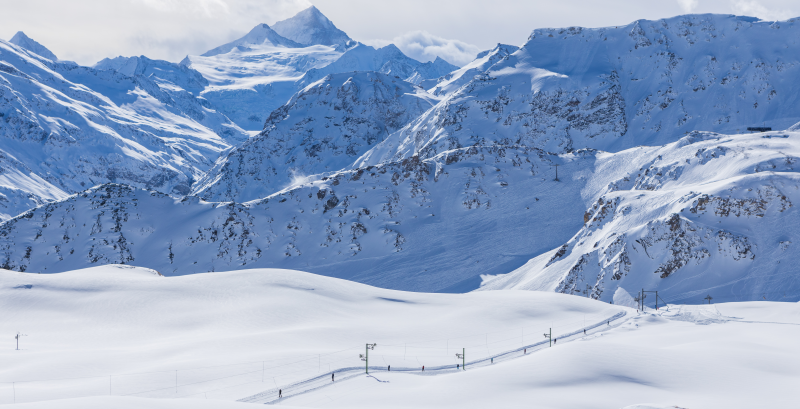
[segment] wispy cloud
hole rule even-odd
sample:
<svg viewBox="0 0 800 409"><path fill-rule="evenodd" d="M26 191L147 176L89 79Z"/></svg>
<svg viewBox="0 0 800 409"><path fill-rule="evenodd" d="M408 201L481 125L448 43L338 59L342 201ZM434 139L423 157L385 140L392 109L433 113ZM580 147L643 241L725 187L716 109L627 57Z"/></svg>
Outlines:
<svg viewBox="0 0 800 409"><path fill-rule="evenodd" d="M697 9L698 4L698 0L677 0L678 4L683 12L686 13L691 13L695 10Z"/></svg>
<svg viewBox="0 0 800 409"><path fill-rule="evenodd" d="M451 39L447 39L437 36L431 34L426 31L412 31L396 37L391 40L378 40L366 41L367 44L375 46L383 46L393 43L404 52L408 56L421 61L432 61L438 56L453 64L460 65L464 65L472 61L481 50L476 46L462 41Z"/></svg>
<svg viewBox="0 0 800 409"><path fill-rule="evenodd" d="M734 13L737 14L758 17L765 20L782 20L794 17L792 11L765 7L759 0L731 0L731 6Z"/></svg>
<svg viewBox="0 0 800 409"><path fill-rule="evenodd" d="M230 13L229 5L223 0L135 0L152 9L163 12L178 12L196 14L211 17L221 13L226 14Z"/></svg>

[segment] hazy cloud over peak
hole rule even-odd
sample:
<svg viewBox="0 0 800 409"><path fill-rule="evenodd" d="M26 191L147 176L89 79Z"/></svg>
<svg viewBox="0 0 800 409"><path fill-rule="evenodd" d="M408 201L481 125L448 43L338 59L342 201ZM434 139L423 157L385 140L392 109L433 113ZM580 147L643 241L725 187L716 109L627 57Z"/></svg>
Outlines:
<svg viewBox="0 0 800 409"><path fill-rule="evenodd" d="M426 31L421 30L406 33L396 37L391 40L377 40L365 41L366 44L381 47L393 42L399 48L408 56L423 62L434 60L438 56L453 64L462 66L472 61L481 49L474 45L459 40L447 39L430 34Z"/></svg>
<svg viewBox="0 0 800 409"><path fill-rule="evenodd" d="M698 4L698 0L677 0L678 3L681 9L684 13L691 13L697 8Z"/></svg>

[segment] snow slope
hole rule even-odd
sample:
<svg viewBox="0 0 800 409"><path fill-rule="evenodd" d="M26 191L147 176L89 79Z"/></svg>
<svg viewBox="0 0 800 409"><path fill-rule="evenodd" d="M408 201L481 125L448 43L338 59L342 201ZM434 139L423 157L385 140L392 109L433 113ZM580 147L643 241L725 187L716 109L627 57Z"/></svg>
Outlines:
<svg viewBox="0 0 800 409"><path fill-rule="evenodd" d="M194 180L211 166L220 152L246 137L243 131L224 116L211 109L204 101L175 86L164 88L144 75L129 76L111 71L101 71L71 63L53 62L7 42L0 42L0 149L21 164L20 170L42 179L53 186L50 194L39 195L40 188L25 182L10 187L32 194L36 203L63 196L62 192L73 193L101 183L118 182L174 194L186 194ZM18 214L31 206L22 202L17 206L7 208L7 214Z"/></svg>
<svg viewBox="0 0 800 409"><path fill-rule="evenodd" d="M617 288L659 290L664 300L699 303L708 293L720 301L747 300L799 300L800 296L800 279L790 267L800 262L793 247L798 242L797 232L800 222L795 205L799 199L800 179L795 168L800 154L800 134L793 132L770 132L750 135L726 135L710 133L693 133L672 144L661 147L634 148L615 155L605 155L587 181L583 196L593 202L583 217L584 226L565 244L532 260L512 273L489 280L481 289L514 288L580 294L610 302Z"/></svg>
<svg viewBox="0 0 800 409"><path fill-rule="evenodd" d="M295 94L288 103L270 114L263 132L230 151L215 164L214 168L195 184L193 193L206 200L243 202L262 198L278 191L304 176L335 171L345 167L377 143L433 106L437 102L431 95L407 82L377 72L359 72L329 75Z"/></svg>
<svg viewBox="0 0 800 409"><path fill-rule="evenodd" d="M339 29L325 16L314 6L312 6L300 12L291 18L277 22L272 27L275 32L282 36L305 46L316 45L339 46L345 46L352 41L348 35Z"/></svg>
<svg viewBox="0 0 800 409"><path fill-rule="evenodd" d="M376 147L359 162L359 166L376 164L417 155L424 159L446 150L475 144L524 145L554 152L568 152L576 149L591 148L614 152L640 145L660 145L675 141L675 137L694 130L732 133L765 123L775 129L785 129L798 121L796 79L800 68L800 53L796 44L800 36L800 25L794 20L772 23L746 17L707 14L681 16L656 21L640 20L626 26L592 29L577 27L535 30L521 48L447 97L436 107Z"/></svg>
<svg viewBox="0 0 800 409"><path fill-rule="evenodd" d="M269 47L278 47L297 48L302 46L298 43L283 37L267 25L262 23L255 27L243 37L226 44L219 46L201 55L208 58L216 55L229 53L233 51L249 51L254 48Z"/></svg>
<svg viewBox="0 0 800 409"><path fill-rule="evenodd" d="M791 407L800 362L792 350L800 329L799 304L758 302L696 306L676 306L639 315L634 310L573 296L543 292L501 291L451 295L391 291L295 271L255 270L165 278L150 270L124 266L108 266L54 275L42 275L0 271L0 307L9 313L0 324L2 333L24 332L18 352L12 337L6 337L0 350L0 401L11 408L196 407L240 407L232 401L260 393L281 406L315 408L407 407L493 407L529 407L534 400L539 407L648 407ZM291 385L318 375L327 381L331 370L365 365L359 358L368 342L378 344L370 353L371 376L337 374L335 383L325 382L315 391ZM542 341L549 330L558 340L552 348L543 345L530 352L457 371L455 354L465 348L468 363ZM275 402L274 391L283 388L284 398ZM624 312L623 317L607 325L605 320ZM429 371L439 364L453 369ZM414 371L398 373L403 366Z"/></svg>
<svg viewBox="0 0 800 409"><path fill-rule="evenodd" d="M424 80L440 77L459 68L439 58L431 62L422 63L406 56L398 47L392 44L377 49L360 43L350 49L334 62L324 67L310 70L304 77L301 83L307 83L312 82L329 74L357 71L374 71L394 76L412 83L418 84Z"/></svg>
<svg viewBox="0 0 800 409"><path fill-rule="evenodd" d="M35 174L29 167L4 151L0 151L0 210L0 220L7 220L17 215L22 211L41 205L48 202L66 198L68 194L62 190Z"/></svg>
<svg viewBox="0 0 800 409"><path fill-rule="evenodd" d="M429 89L432 94L440 96L451 94L470 82L476 76L482 74L487 71L493 66L518 50L520 47L502 44L498 44L495 48L479 53L474 61L435 80L431 80L421 83L422 86Z"/></svg>

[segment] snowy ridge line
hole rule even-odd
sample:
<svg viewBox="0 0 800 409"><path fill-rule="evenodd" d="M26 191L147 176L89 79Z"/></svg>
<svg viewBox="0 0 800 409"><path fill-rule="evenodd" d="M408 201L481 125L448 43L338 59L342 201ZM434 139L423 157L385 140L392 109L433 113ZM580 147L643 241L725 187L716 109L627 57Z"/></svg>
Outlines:
<svg viewBox="0 0 800 409"><path fill-rule="evenodd" d="M279 389L287 394L291 393L295 396L311 392L333 384L329 380L333 374L345 374L345 378L340 378L341 381L351 379L361 374L365 367L360 366L356 367L347 367L334 370L282 387L271 389L237 400L239 402L252 403L275 404L289 397L278 398ZM551 341L547 340L538 342L471 361L467 361L465 367L486 366L492 364L494 359L503 358L502 361L518 358L527 354L516 356L512 354L523 352L529 349L531 353L544 349ZM404 372L430 376L445 373L454 373L459 371L456 365L429 366L425 371L421 371L419 367L398 367L391 372ZM603 327L602 321L568 333L552 337L556 339L565 339L570 342L569 338L587 331ZM605 320L607 328L611 322L620 320L628 314L624 310ZM368 369L373 372L388 372L386 366L372 366ZM617 325L609 328L616 328ZM598 333L603 331L594 331Z"/></svg>

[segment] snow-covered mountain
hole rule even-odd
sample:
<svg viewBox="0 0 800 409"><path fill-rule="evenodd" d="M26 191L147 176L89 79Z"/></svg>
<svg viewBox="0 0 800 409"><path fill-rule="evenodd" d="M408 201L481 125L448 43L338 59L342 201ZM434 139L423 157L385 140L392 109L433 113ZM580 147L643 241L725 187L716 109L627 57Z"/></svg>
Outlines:
<svg viewBox="0 0 800 409"><path fill-rule="evenodd" d="M738 299L800 297L800 285L773 261L792 264L794 130L748 136L735 132L756 124L782 128L798 120L796 78L800 55L791 44L800 35L794 21L767 23L736 16L688 15L659 21L640 20L623 28L536 30L520 49L500 44L463 69L436 77L440 101L406 81L422 64L414 65L393 46L377 49L358 44L344 51L322 44L296 49L270 44L208 57L188 57L181 68L195 68L209 81L201 91L185 91L192 71L167 67L140 59L104 62L114 70L139 70L159 90L171 84L190 94L199 92L211 105L255 115L255 107L274 102L276 95L301 90L268 117L265 130L222 156L185 199L111 183L65 198L60 198L0 225L0 257L7 268L37 272L65 271L101 263L136 263L171 275L247 267L295 268L396 289L446 291L504 288L541 289L589 296L610 302L619 287L634 292L639 287L658 289L672 300L694 300L700 292L716 289Z"/></svg>
<svg viewBox="0 0 800 409"><path fill-rule="evenodd" d="M46 59L56 62L58 59L54 53L41 44L30 38L23 32L19 30L8 42L19 47L34 53Z"/></svg>
<svg viewBox="0 0 800 409"><path fill-rule="evenodd" d="M428 160L410 160L337 173L259 200L242 204L209 203L190 197L181 200L120 185L106 185L33 210L0 225L0 259L4 268L34 272L55 272L108 263L142 264L168 275L257 267L296 268L385 287L421 291L463 291L478 287L482 275L482 290L511 289L554 291L611 301L620 287L632 293L642 288L656 290L668 301L700 302L707 293L733 300L800 300L800 283L789 267L800 262L791 246L800 241L797 231L800 182L794 169L800 157L800 130L746 135L729 135L695 132L674 143L658 147L639 147L612 154L589 150L557 155L530 148L471 147L448 151ZM531 255L529 263L510 274L502 274L523 263L524 255Z"/></svg>
<svg viewBox="0 0 800 409"><path fill-rule="evenodd" d="M800 279L791 268L800 261L794 248L799 239L800 215L795 205L800 199L800 132L773 132L745 135L728 135L694 132L677 142L660 147L640 147L600 158L592 175L586 175L586 186L582 193L584 200L593 202L583 217L583 227L565 244L539 256L512 273L487 280L481 289L518 289L552 291L587 296L606 301L612 300L618 287L634 293L641 289L658 290L661 297L670 302L700 302L708 293L722 300L775 300L796 301L800 296ZM564 172L563 179L577 177Z"/></svg>
<svg viewBox="0 0 800 409"><path fill-rule="evenodd" d="M340 30L325 16L313 5L307 9L302 11L291 18L273 24L273 30L280 35L304 46L316 45L339 46L345 45L353 41L346 33Z"/></svg>
<svg viewBox="0 0 800 409"><path fill-rule="evenodd" d="M441 96L449 94L457 90L471 81L476 76L484 73L500 61L517 51L520 47L502 44L498 44L495 48L479 53L475 60L469 64L434 80L427 80L420 84L423 87L430 90L434 95Z"/></svg>
<svg viewBox="0 0 800 409"><path fill-rule="evenodd" d="M358 44L346 52L336 61L324 67L310 70L302 79L301 84L310 83L329 74L359 71L374 71L394 76L415 84L419 83L427 79L438 78L459 68L440 58L430 62L422 63L406 56L398 47L392 44L377 49L363 44Z"/></svg>
<svg viewBox="0 0 800 409"><path fill-rule="evenodd" d="M267 120L264 131L220 158L210 172L195 184L193 194L210 201L250 201L271 195L304 176L339 170L347 166L370 148L433 106L438 101L425 91L399 79L375 72L359 72L355 73L332 74L310 85L297 94L285 105L273 112Z"/></svg>
<svg viewBox="0 0 800 409"><path fill-rule="evenodd" d="M402 159L417 155L424 159L454 148L475 145L500 145L521 144L554 152L568 152L576 149L591 148L614 152L640 145L660 145L675 141L675 137L694 130L735 133L751 126L766 124L776 129L785 129L800 120L796 78L800 73L800 52L795 44L800 33L799 21L767 22L752 18L726 15L689 15L655 21L640 20L626 26L594 29L575 27L563 29L536 29L522 48L505 58L440 102L438 106L386 140L358 163L363 166Z"/></svg>
<svg viewBox="0 0 800 409"><path fill-rule="evenodd" d="M254 133L262 131L265 123L271 112L285 104L294 94L328 75L357 71L374 71L395 76L414 83L442 76L458 68L441 59L423 64L403 54L396 46L392 45L377 49L353 41L343 32L335 27L319 10L312 6L289 19L277 23L271 28L265 24L259 25L244 37L214 49L200 56L188 56L180 63L201 73L210 83L199 94L241 127ZM282 37L279 32L292 39Z"/></svg>
<svg viewBox="0 0 800 409"><path fill-rule="evenodd" d="M210 57L221 54L225 54L234 51L249 51L254 48L271 47L278 47L297 48L302 47L302 45L286 38L277 33L266 24L260 24L255 27L243 37L226 44L219 46L201 55L205 57Z"/></svg>
<svg viewBox="0 0 800 409"><path fill-rule="evenodd" d="M17 198L5 203L5 215L19 214L31 206L103 183L117 182L179 195L188 193L192 183L213 164L214 159L234 142L243 140L247 135L229 120L209 107L207 102L173 86L166 91L157 83L143 75L128 76L112 71L106 71L45 59L38 54L7 42L0 41L0 148L9 164L4 182L5 189L15 190ZM12 172L18 172L26 177L11 177Z"/></svg>
<svg viewBox="0 0 800 409"><path fill-rule="evenodd" d="M503 274L568 240L579 229L586 203L580 196L581 180L569 184L552 182L551 164L568 160L562 171L590 174L595 162L593 152L570 153L562 158L535 149L483 148L475 147L452 151L425 161L411 159L387 165L337 173L250 203L207 203L193 197L177 199L161 194L118 185L105 185L35 209L0 225L0 264L6 268L34 272L58 272L100 264L119 263L143 265L171 275L268 266L297 269L386 287L423 291L465 291L479 287L481 274ZM556 210L564 217L553 217Z"/></svg>

